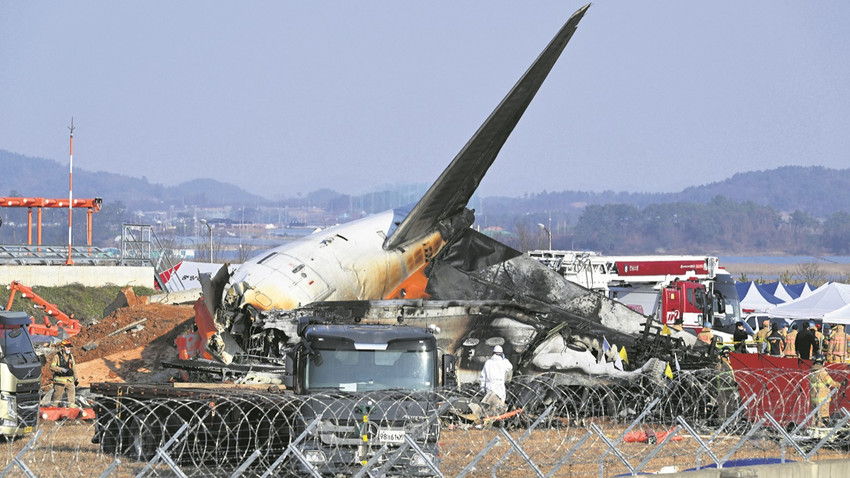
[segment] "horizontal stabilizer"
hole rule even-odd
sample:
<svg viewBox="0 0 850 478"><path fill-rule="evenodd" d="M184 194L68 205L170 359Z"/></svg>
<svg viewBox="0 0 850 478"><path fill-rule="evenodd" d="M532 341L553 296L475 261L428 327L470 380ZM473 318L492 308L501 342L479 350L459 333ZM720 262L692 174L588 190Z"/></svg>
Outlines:
<svg viewBox="0 0 850 478"><path fill-rule="evenodd" d="M425 235L445 219L455 216L463 210L504 144L569 41L589 6L588 4L575 12L527 71L467 143L408 215L384 242L384 249L389 250Z"/></svg>

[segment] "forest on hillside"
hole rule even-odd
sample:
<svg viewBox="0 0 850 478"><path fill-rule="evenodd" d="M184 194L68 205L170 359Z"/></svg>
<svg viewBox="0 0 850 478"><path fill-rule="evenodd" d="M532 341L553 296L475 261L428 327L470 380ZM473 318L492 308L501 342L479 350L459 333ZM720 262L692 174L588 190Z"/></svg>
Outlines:
<svg viewBox="0 0 850 478"><path fill-rule="evenodd" d="M553 211L550 216L548 212L532 214L488 214L486 218L492 229L500 229L503 241L521 250L525 250L548 247L548 231L552 231L552 248L591 250L611 254L692 253L731 254L850 255L850 213L839 211L822 220L804 212L781 213L768 206L759 205L749 201L741 203L718 196L706 204L683 202L652 204L642 208L627 204L588 205L572 223L570 216L560 211Z"/></svg>
<svg viewBox="0 0 850 478"><path fill-rule="evenodd" d="M528 193L520 197L473 197L468 207L476 211L475 227L520 250L548 247L550 233L553 248L592 250L607 254L637 254L666 253L850 255L850 169L837 170L820 167L783 166L773 170L738 173L723 181L688 188L676 193L649 193L568 191ZM271 200L229 184L207 179L190 179L174 187L151 184L146 178L80 170L74 171L74 197L103 197L103 209L94 216L93 244L113 247L124 223L157 223L150 218L166 216L175 221L182 221L182 231L198 231L197 224L186 226L206 207L228 212L233 223L271 223L293 211L311 210L313 219L307 226L324 227L385 210L412 205L426 192L428 184L377 187L359 195L346 195L327 189ZM0 164L4 169L4 189L0 196L61 197L67 193L67 170L55 161L28 157L0 150ZM23 244L26 240L27 211L23 208L1 208L0 244ZM44 210L43 244L67 243L67 211ZM74 212L74 243L85 241L85 210Z"/></svg>

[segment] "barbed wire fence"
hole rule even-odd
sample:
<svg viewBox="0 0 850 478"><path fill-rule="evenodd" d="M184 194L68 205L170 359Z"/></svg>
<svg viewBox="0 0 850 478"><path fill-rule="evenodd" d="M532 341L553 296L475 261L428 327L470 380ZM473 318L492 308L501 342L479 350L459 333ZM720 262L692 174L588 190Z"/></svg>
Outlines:
<svg viewBox="0 0 850 478"><path fill-rule="evenodd" d="M2 445L2 476L282 476L383 476L388 475L466 477L575 476L599 477L728 465L739 460L803 461L850 457L850 412L836 405L846 393L844 386L832 391L832 400L813 408L808 392L808 381L778 369L747 377L745 372L735 372L735 379L712 370L679 372L674 379L623 384L556 374L516 377L510 384L507 406L490 405L476 388L435 392L325 393L302 396L289 393L238 391L209 392L175 400L158 397L98 396L93 401L98 420L41 421L36 432ZM827 427L812 426L823 407L831 407ZM836 381L848 378L830 369Z"/></svg>

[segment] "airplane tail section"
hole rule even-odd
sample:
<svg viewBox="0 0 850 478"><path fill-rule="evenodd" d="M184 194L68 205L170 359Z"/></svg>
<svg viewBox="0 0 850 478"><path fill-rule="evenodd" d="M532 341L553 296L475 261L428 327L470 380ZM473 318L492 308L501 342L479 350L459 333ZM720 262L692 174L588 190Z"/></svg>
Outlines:
<svg viewBox="0 0 850 478"><path fill-rule="evenodd" d="M442 222L462 212L508 137L516 125L574 33L578 24L590 5L588 4L574 13L536 60L457 155L409 214L387 238L383 246L385 250L398 247L431 231Z"/></svg>

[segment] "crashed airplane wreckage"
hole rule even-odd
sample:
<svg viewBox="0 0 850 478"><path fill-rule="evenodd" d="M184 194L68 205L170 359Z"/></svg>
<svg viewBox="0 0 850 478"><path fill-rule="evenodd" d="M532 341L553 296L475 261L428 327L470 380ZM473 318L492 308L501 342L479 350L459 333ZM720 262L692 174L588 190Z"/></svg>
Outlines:
<svg viewBox="0 0 850 478"><path fill-rule="evenodd" d="M421 449L433 449L439 430L430 418L438 411L431 403L438 389L456 390L457 382L472 383L496 343L504 346L518 374L540 375L549 372L571 372L565 386L590 386L601 381L661 381L665 359L677 352L680 364L686 362L685 339L659 335L644 316L567 281L544 266L471 229L475 213L466 207L473 193L575 31L587 9L585 5L574 14L414 207L389 211L320 231L263 253L239 266L231 276L224 267L212 278L201 278L205 297L195 307L202 356L168 364L185 370L208 372L236 381L284 385L297 394L278 394L283 387L273 385L264 399L276 404L287 403L278 423L264 421L250 430L275 430L275 438L262 438L283 443L305 430L312 416L321 424L311 453L329 473L345 473L375 452L360 440L349 424L376 421L379 432L372 444L397 446L397 439L415 424ZM210 403L211 390L94 383L91 390L99 395L95 440L107 452L124 453L155 448L176 432L174 418L190 412L193 403ZM231 425L251 420L247 413L217 411L214 416L237 421L222 424L222 433L233 435ZM366 409L340 394L354 391L379 392ZM616 370L613 349L626 347L632 360L631 371ZM404 406L388 400L401 389L424 393L432 399L408 393ZM269 447L254 436L238 446L239 452ZM154 417L144 405L153 399L161 405ZM428 299L412 298L425 281ZM206 436L180 438L185 443L216 438ZM340 447L323 451L322 445L333 442ZM302 397L297 412L292 397ZM412 368L405 368L404 359L412 359Z"/></svg>
<svg viewBox="0 0 850 478"><path fill-rule="evenodd" d="M233 350L240 350L229 365L216 360L195 359L168 363L172 367L211 374L215 377L247 383L264 383L292 385L292 371L285 366L288 351L300 344L299 322L308 319L318 324L339 325L364 324L432 328L441 351L457 358L457 378L460 384L476 383L480 371L495 345L502 346L517 375L535 375L557 372L565 384L589 385L639 380L643 377L660 379L668 362L676 361L688 368L704 367L714 360L706 351L692 350L693 335L685 333L666 336L647 318L622 304L567 280L539 262L469 229L463 239L436 257L426 269L428 298L337 301L323 301L287 310L252 311L250 316L234 314L226 333ZM482 255L469 271L468 247L472 242L501 250L492 265ZM200 301L195 307L199 330L212 330L207 307ZM221 290L228 277L223 268L214 280L204 279L207 291ZM626 348L632 365L623 367L619 359L618 348Z"/></svg>

